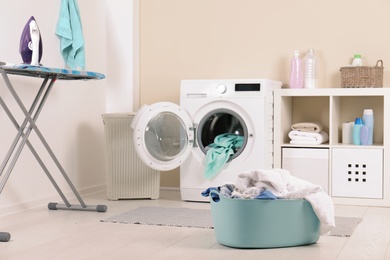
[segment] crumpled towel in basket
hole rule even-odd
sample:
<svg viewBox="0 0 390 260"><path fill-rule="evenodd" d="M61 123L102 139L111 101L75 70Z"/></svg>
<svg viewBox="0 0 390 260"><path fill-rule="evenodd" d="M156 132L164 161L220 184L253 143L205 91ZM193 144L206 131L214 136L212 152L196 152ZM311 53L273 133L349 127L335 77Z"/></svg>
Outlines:
<svg viewBox="0 0 390 260"><path fill-rule="evenodd" d="M323 235L327 233L335 227L334 208L332 200L325 192L321 186L314 184L291 175L289 171L281 169L273 169L269 170L259 169L254 169L239 174L237 180L235 188L235 192L239 191L244 192L249 189L258 189L259 193L264 190L267 190L271 192L279 198L290 199L306 199L311 204L314 211L320 221L320 234Z"/></svg>

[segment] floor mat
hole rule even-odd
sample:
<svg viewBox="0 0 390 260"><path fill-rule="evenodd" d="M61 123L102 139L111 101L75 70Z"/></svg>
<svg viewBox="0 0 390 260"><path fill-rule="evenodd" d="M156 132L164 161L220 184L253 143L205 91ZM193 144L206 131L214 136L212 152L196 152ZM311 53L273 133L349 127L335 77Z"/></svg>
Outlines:
<svg viewBox="0 0 390 260"><path fill-rule="evenodd" d="M170 226L181 227L200 228L213 229L212 217L211 210L205 209L175 208L165 207L140 207L102 220L100 221L105 222L128 224L154 225L161 226ZM335 216L336 227L330 231L329 236L347 237L351 236L356 227L362 220L362 218L348 217L339 217Z"/></svg>
<svg viewBox="0 0 390 260"><path fill-rule="evenodd" d="M337 217L336 215L335 220L336 228L332 229L328 235L332 236L345 237L350 237L359 223L363 220L362 218L352 217Z"/></svg>

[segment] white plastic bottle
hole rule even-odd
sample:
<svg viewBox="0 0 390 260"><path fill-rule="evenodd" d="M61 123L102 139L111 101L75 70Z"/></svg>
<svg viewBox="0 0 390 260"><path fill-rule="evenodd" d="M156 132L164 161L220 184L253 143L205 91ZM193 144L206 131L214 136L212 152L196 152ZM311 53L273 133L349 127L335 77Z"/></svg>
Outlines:
<svg viewBox="0 0 390 260"><path fill-rule="evenodd" d="M361 55L360 54L356 54L355 53L354 58L352 62L352 66L360 66L364 65L362 63Z"/></svg>
<svg viewBox="0 0 390 260"><path fill-rule="evenodd" d="M317 63L316 58L314 54L314 50L313 49L309 49L303 61L304 63L304 88L316 88L318 83L317 82Z"/></svg>
<svg viewBox="0 0 390 260"><path fill-rule="evenodd" d="M373 144L373 140L374 122L374 117L373 110L371 109L364 109L363 115L362 120L363 118L363 124L368 127L368 136L367 145L371 145Z"/></svg>
<svg viewBox="0 0 390 260"><path fill-rule="evenodd" d="M295 50L293 56L292 60L291 58L290 77L290 88L303 88L303 77L302 64L302 60L299 56L299 54L298 50Z"/></svg>

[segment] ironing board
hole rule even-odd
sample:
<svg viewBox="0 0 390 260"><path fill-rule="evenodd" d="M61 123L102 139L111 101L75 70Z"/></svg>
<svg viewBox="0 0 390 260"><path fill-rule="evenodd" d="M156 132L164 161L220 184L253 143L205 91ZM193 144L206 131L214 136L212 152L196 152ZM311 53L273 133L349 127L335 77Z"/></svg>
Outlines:
<svg viewBox="0 0 390 260"><path fill-rule="evenodd" d="M50 202L47 207L52 210L60 209L104 212L108 211L106 205L86 205L50 147L35 123L45 103L54 84L58 80L78 80L105 79L104 75L99 73L86 71L71 70L28 65L27 64L9 65L0 61L0 72L6 85L25 117L22 124L19 124L8 107L0 95L0 104L14 125L18 132L5 157L0 167L0 195L19 157L25 144L30 150L57 191L64 203L62 204ZM76 197L79 204L71 204L62 191L28 139L30 134L34 130L40 140L58 169ZM23 76L41 78L42 83L29 110L27 110L15 90L9 78L9 75ZM0 232L0 242L7 242L10 238L9 232Z"/></svg>

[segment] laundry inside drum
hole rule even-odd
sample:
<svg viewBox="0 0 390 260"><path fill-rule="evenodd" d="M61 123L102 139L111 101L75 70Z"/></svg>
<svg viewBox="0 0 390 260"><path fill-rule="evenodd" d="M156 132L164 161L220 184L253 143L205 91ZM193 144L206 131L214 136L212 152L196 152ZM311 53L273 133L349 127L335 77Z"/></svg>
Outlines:
<svg viewBox="0 0 390 260"><path fill-rule="evenodd" d="M201 143L200 148L206 153L210 144L213 144L216 137L223 134L233 134L244 137L244 141L242 147L234 147L234 155L230 158L232 159L236 157L241 153L244 148L247 141L247 132L245 124L243 120L236 114L231 111L228 114L225 110L220 112L217 112L207 116L205 121L200 125L199 131Z"/></svg>

